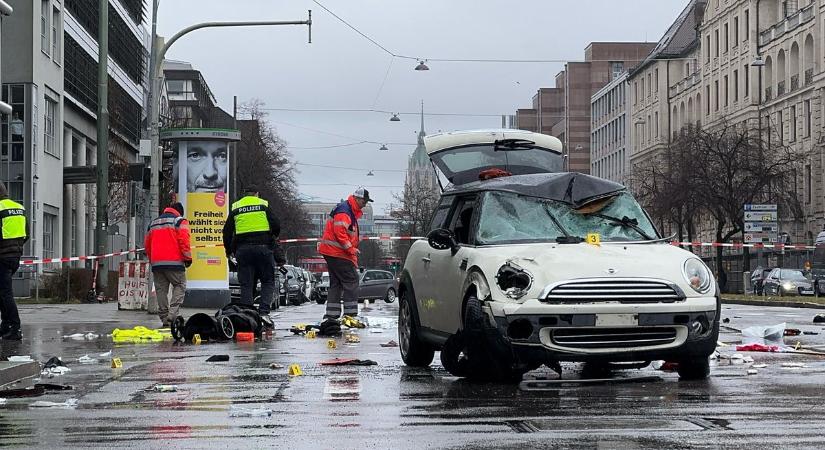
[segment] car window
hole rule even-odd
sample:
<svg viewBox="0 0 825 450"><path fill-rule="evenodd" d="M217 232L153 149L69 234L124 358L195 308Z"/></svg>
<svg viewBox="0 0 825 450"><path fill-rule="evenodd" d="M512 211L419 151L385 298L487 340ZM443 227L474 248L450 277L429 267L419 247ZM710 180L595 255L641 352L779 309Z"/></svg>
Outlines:
<svg viewBox="0 0 825 450"><path fill-rule="evenodd" d="M373 271L368 271L364 274L363 281L371 281L375 279L375 276Z"/></svg>
<svg viewBox="0 0 825 450"><path fill-rule="evenodd" d="M384 280L388 280L392 279L392 275L388 272L379 272L378 274L380 275L380 279Z"/></svg>
<svg viewBox="0 0 825 450"><path fill-rule="evenodd" d="M598 233L603 241L635 241L658 237L658 233L641 207L630 194L624 192L589 203L577 208L566 203L502 192L491 192L484 197L479 226L479 242L489 244L525 241L551 241L566 234L583 238L589 233Z"/></svg>
<svg viewBox="0 0 825 450"><path fill-rule="evenodd" d="M452 205L453 197L449 196L442 199L439 205L434 213L430 226L430 231L441 228L445 227L445 222L450 211L451 205Z"/></svg>
<svg viewBox="0 0 825 450"><path fill-rule="evenodd" d="M468 197L460 199L452 215L449 228L454 234L459 244L471 244L471 238L472 234L474 213L476 208L476 197Z"/></svg>
<svg viewBox="0 0 825 450"><path fill-rule="evenodd" d="M802 281L807 281L807 279L801 270L794 270L782 269L781 272L781 280Z"/></svg>

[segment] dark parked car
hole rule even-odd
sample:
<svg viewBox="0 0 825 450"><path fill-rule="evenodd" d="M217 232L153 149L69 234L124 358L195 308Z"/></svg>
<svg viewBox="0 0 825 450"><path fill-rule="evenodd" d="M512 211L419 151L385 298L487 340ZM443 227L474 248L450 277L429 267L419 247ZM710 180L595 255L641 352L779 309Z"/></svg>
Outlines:
<svg viewBox="0 0 825 450"><path fill-rule="evenodd" d="M809 296L814 294L811 281L805 275L802 270L796 269L782 269L776 268L771 271L764 282L764 295L792 296L797 295L807 295Z"/></svg>
<svg viewBox="0 0 825 450"><path fill-rule="evenodd" d="M237 303L240 299L240 284L237 276L237 272L229 272L229 280L230 298L233 303ZM285 286L283 280L283 275L276 271L276 284L278 291L277 297L281 299L285 298ZM254 300L253 301L256 306L260 298L260 294L261 286L260 281L258 281L253 296ZM273 301L272 309L277 309L280 304L285 304L283 300L279 302Z"/></svg>
<svg viewBox="0 0 825 450"><path fill-rule="evenodd" d="M299 305L307 301L304 294L305 288L305 278L302 270L294 266L288 265L283 266L287 271L285 286L286 295L284 304Z"/></svg>
<svg viewBox="0 0 825 450"><path fill-rule="evenodd" d="M751 283L752 289L755 295L763 295L763 290L764 282L767 277L772 270L773 269L767 268L762 268L760 267L753 271L751 275Z"/></svg>
<svg viewBox="0 0 825 450"><path fill-rule="evenodd" d="M388 303L394 303L397 297L398 287L397 279L391 272L380 270L363 270L360 274L358 293L358 297L359 301L367 300L382 299Z"/></svg>

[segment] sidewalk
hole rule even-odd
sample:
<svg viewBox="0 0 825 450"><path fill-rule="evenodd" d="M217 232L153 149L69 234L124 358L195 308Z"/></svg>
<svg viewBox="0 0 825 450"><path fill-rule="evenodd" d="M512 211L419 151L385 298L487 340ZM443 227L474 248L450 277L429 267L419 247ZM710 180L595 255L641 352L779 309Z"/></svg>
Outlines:
<svg viewBox="0 0 825 450"><path fill-rule="evenodd" d="M734 304L754 306L762 306L785 307L798 308L821 309L825 309L825 304L812 303L804 301L804 297L795 297L801 300L790 301L786 300L767 300L745 299L725 298L723 295L722 302L724 304Z"/></svg>

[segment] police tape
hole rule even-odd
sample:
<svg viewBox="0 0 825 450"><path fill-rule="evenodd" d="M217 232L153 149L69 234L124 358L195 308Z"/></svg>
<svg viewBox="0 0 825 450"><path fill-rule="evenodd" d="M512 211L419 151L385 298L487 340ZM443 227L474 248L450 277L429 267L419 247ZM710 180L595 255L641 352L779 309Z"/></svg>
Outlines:
<svg viewBox="0 0 825 450"><path fill-rule="evenodd" d="M126 250L99 255L92 255L54 258L32 259L24 259L20 261L21 265L60 264L70 262L105 259L114 257L143 252L145 248L135 248L137 249ZM423 237L409 236L382 236L378 237L364 237L360 240L390 241L411 240L425 239ZM280 244L291 243L319 242L322 238L292 238L279 240ZM223 247L223 244L208 244L206 245L199 245L191 246L192 249L217 248Z"/></svg>
<svg viewBox="0 0 825 450"><path fill-rule="evenodd" d="M753 243L749 244L737 243L702 242L682 242L674 241L669 243L674 246L684 247L743 248L786 250L816 250L817 246L794 244L775 244ZM143 248L127 250L98 255L21 260L20 265L57 264L72 262L103 259L143 252ZM425 237L413 236L371 236L360 239L364 241L397 241L426 239ZM292 238L279 240L280 244L318 242L322 238ZM223 247L223 244L194 245L191 249L216 248Z"/></svg>

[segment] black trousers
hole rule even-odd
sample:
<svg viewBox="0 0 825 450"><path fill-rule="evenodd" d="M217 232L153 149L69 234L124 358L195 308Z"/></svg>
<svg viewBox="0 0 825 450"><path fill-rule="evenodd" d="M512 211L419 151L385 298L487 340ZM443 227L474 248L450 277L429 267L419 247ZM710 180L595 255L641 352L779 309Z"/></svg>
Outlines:
<svg viewBox="0 0 825 450"><path fill-rule="evenodd" d="M341 316L342 302L343 304L343 314L350 316L357 316L358 312L357 293L359 285L359 276L355 264L351 261L346 259L327 256L324 257L326 261L330 279L330 283L326 306L325 319L331 318L337 319Z"/></svg>
<svg viewBox="0 0 825 450"><path fill-rule="evenodd" d="M7 329L16 330L20 328L20 319L17 307L14 299L12 285L12 277L18 269L20 262L19 258L0 258L0 319L2 319L2 328Z"/></svg>
<svg viewBox="0 0 825 450"><path fill-rule="evenodd" d="M240 303L253 306L254 300L253 296L257 279L261 281L261 295L258 309L261 314L269 314L275 290L275 262L272 247L265 245L240 245L235 252L238 265L237 273L241 291Z"/></svg>

